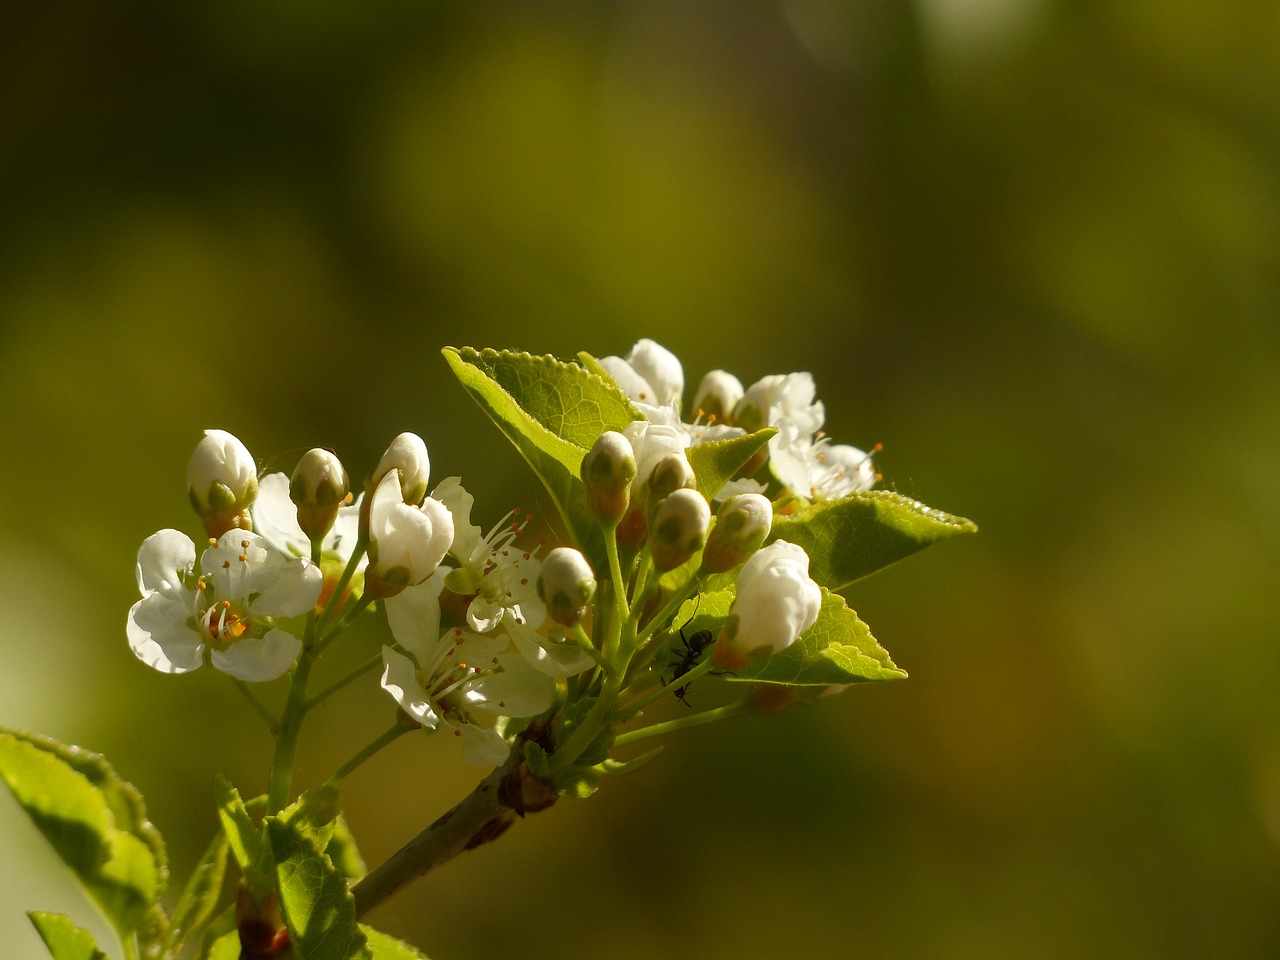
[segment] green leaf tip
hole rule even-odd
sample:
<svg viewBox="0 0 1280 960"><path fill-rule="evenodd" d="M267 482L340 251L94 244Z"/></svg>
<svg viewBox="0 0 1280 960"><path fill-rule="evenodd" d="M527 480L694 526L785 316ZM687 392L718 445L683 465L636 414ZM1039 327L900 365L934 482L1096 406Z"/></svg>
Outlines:
<svg viewBox="0 0 1280 960"><path fill-rule="evenodd" d="M726 679L795 686L836 686L869 681L903 679L908 675L893 663L888 653L872 636L869 629L839 594L824 590L821 608L816 623L789 647L760 662L748 666L734 674L726 675Z"/></svg>
<svg viewBox="0 0 1280 960"><path fill-rule="evenodd" d="M67 916L60 914L31 911L27 915L49 951L54 960L108 960L107 955L98 949L90 933L74 924Z"/></svg>
<svg viewBox="0 0 1280 960"><path fill-rule="evenodd" d="M122 939L139 931L164 892L168 876L165 846L159 833L148 820L141 795L134 786L120 778L103 756L59 743L53 739L0 727L0 774L18 802L100 908Z"/></svg>
<svg viewBox="0 0 1280 960"><path fill-rule="evenodd" d="M775 516L768 542L780 539L800 545L810 555L810 577L829 590L839 590L938 541L978 531L973 521L936 509L892 491L875 490L851 494L838 500L805 503L792 514Z"/></svg>

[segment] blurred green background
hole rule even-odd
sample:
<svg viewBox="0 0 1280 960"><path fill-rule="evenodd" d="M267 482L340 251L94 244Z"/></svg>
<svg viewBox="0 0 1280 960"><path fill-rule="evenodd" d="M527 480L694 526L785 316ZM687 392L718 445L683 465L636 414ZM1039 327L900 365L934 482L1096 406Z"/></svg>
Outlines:
<svg viewBox="0 0 1280 960"><path fill-rule="evenodd" d="M980 536L937 546L849 590L849 599L912 678L771 717L745 719L671 739L662 761L582 802L565 801L401 893L370 919L442 960L586 958L1240 958L1280 955L1280 657L1274 608L1280 560L1280 7L1266 0L736 0L717 3L227 3L129 3L11 8L0 39L0 445L6 452L0 515L0 721L101 750L144 791L183 880L212 829L211 775L220 770L250 793L263 790L270 743L221 674L162 677L134 660L123 639L138 543L161 526L199 533L184 492L185 459L206 426L234 431L269 469L289 469L307 446L331 446L360 477L395 433L410 428L428 440L436 479L461 473L487 525L516 503L547 512L530 475L450 377L438 353L446 343L619 355L647 335L681 356L690 382L717 365L749 382L766 373L812 370L837 441L884 445L885 485L978 521ZM479 779L448 742L400 740L344 787L351 821L371 862L384 858ZM0 939L9 957L43 956L22 911L58 908L91 919L13 803L0 797ZM385 726L391 702L370 686L345 692L314 723L300 778L315 783ZM350 642L352 658L377 648L377 622Z"/></svg>

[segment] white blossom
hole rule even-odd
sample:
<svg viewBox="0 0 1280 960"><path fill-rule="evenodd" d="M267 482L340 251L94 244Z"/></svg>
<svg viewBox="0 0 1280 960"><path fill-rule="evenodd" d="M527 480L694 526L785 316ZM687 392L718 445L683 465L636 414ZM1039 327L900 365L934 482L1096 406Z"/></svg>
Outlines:
<svg viewBox="0 0 1280 960"><path fill-rule="evenodd" d="M448 587L456 593L472 597L467 612L467 623L472 630L482 633L490 631L508 618L527 623L536 628L546 619L546 607L536 591L541 564L531 553L514 544L528 520L511 511L486 533L469 521L474 499L463 487L459 478L451 476L433 490L433 498L437 498L447 506L454 519L454 533L449 552L460 566L449 574Z"/></svg>
<svg viewBox="0 0 1280 960"><path fill-rule="evenodd" d="M790 645L816 622L822 602L821 588L808 576L809 557L801 547L783 540L777 540L753 554L744 564L737 577L734 599L713 656L717 665L729 669L736 669L752 661L777 653Z"/></svg>
<svg viewBox="0 0 1280 960"><path fill-rule="evenodd" d="M454 536L454 519L445 504L428 496L419 507L405 502L401 490L401 479L395 470L389 470L378 485L371 499L369 518L369 560L365 573L367 590L373 590L376 597L387 597L405 587L420 583L432 574L448 552Z"/></svg>
<svg viewBox="0 0 1280 960"><path fill-rule="evenodd" d="M302 646L297 636L275 625L275 619L296 616L314 607L324 582L319 568L304 558L286 558L257 534L231 529L200 555L198 577L195 544L177 530L162 530L146 539L139 550L136 572L141 598L130 610L127 626L129 644L138 659L164 673L184 673L200 668L207 654L215 667L242 680L263 681L279 677L293 664Z"/></svg>
<svg viewBox="0 0 1280 960"><path fill-rule="evenodd" d="M440 632L439 598L446 572L443 568L425 582L410 587L385 602L389 623L402 653L390 647L383 647L384 670L381 684L407 714L428 730L446 728L463 741L464 760L496 766L507 758L507 744L494 729L475 723L472 710L512 717L535 716L550 707L556 690L553 678L531 665L521 653L506 652L509 638L502 631L484 634L456 629Z"/></svg>

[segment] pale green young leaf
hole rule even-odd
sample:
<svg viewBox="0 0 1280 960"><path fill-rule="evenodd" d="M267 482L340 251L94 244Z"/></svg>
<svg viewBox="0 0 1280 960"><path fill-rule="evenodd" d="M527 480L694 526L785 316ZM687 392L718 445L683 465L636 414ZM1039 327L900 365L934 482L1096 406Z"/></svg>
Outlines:
<svg viewBox="0 0 1280 960"><path fill-rule="evenodd" d="M443 354L461 384L523 456L551 496L575 544L590 558L603 555L603 540L598 527L586 513L579 471L586 451L604 429L617 429L615 425L602 426L589 441L585 440L596 420L603 422L603 416L591 417L592 407L581 400L581 389L577 393L579 409L588 415L568 418L575 394L571 392L560 398L554 386L555 381L573 378L565 369L576 370L582 378L589 377L599 392L608 395L603 383L572 364L524 355L446 348ZM559 415L554 416L557 402L561 404ZM520 395L520 401L507 388ZM534 389L539 384L548 389Z"/></svg>
<svg viewBox="0 0 1280 960"><path fill-rule="evenodd" d="M292 824L311 840L317 849L325 849L329 843L333 833L335 823L341 812L339 789L332 785L326 785L305 792L292 804L279 813L279 820Z"/></svg>
<svg viewBox="0 0 1280 960"><path fill-rule="evenodd" d="M829 590L838 590L937 541L976 531L978 527L969 520L934 509L892 491L875 490L852 494L839 500L815 502L801 506L794 514L775 517L768 541L785 540L803 547L810 556L810 577Z"/></svg>
<svg viewBox="0 0 1280 960"><path fill-rule="evenodd" d="M789 647L761 661L724 676L731 681L747 681L794 686L816 686L844 685L858 682L906 678L906 673L897 667L853 610L848 608L843 597L825 590L817 622Z"/></svg>
<svg viewBox="0 0 1280 960"><path fill-rule="evenodd" d="M705 441L688 448L686 454L695 477L698 491L709 500L751 460L777 432L775 428L767 427L750 434L722 440Z"/></svg>
<svg viewBox="0 0 1280 960"><path fill-rule="evenodd" d="M31 911L28 916L54 960L108 960L107 956L98 948L89 932L77 926L66 915Z"/></svg>
<svg viewBox="0 0 1280 960"><path fill-rule="evenodd" d="M274 858L280 911L297 954L310 960L373 960L365 936L356 922L355 905L344 878L299 822L270 817L266 822L266 836Z"/></svg>
<svg viewBox="0 0 1280 960"><path fill-rule="evenodd" d="M207 847L192 873L173 911L162 953L166 956L178 956L188 939L199 936L215 914L221 896L229 854L229 843L223 830L219 829Z"/></svg>
<svg viewBox="0 0 1280 960"><path fill-rule="evenodd" d="M373 960L429 960L426 956L411 946L376 930L369 926L361 924L360 929L364 934L371 950Z"/></svg>
<svg viewBox="0 0 1280 960"><path fill-rule="evenodd" d="M241 945L239 932L233 929L219 937L202 955L203 960L241 960Z"/></svg>
<svg viewBox="0 0 1280 960"><path fill-rule="evenodd" d="M326 853L339 871L349 882L363 878L367 872L367 867L359 851L355 840L343 817L339 816L334 822L331 836L325 849Z"/></svg>
<svg viewBox="0 0 1280 960"><path fill-rule="evenodd" d="M261 830L253 822L244 803L235 787L220 774L215 776L215 801L217 810L229 848L255 901L261 905L272 889L270 850L264 842Z"/></svg>
<svg viewBox="0 0 1280 960"><path fill-rule="evenodd" d="M119 778L104 757L45 738L0 727L0 775L28 815L84 887L122 938L134 935L162 895L167 878L167 865L161 836L147 820L141 796L133 786Z"/></svg>

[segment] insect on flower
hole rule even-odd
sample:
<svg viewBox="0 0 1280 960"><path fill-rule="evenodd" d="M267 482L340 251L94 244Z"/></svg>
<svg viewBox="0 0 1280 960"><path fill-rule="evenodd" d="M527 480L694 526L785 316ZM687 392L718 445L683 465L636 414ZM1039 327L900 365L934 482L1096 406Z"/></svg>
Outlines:
<svg viewBox="0 0 1280 960"><path fill-rule="evenodd" d="M663 686L673 683L697 666L702 654L713 642L713 635L711 630L699 630L686 639L683 625L679 632L681 645L672 647L672 653L679 655L672 669L670 681L663 677L661 681ZM675 697L686 706L691 706L686 698L688 687L692 684L684 684L674 690Z"/></svg>

